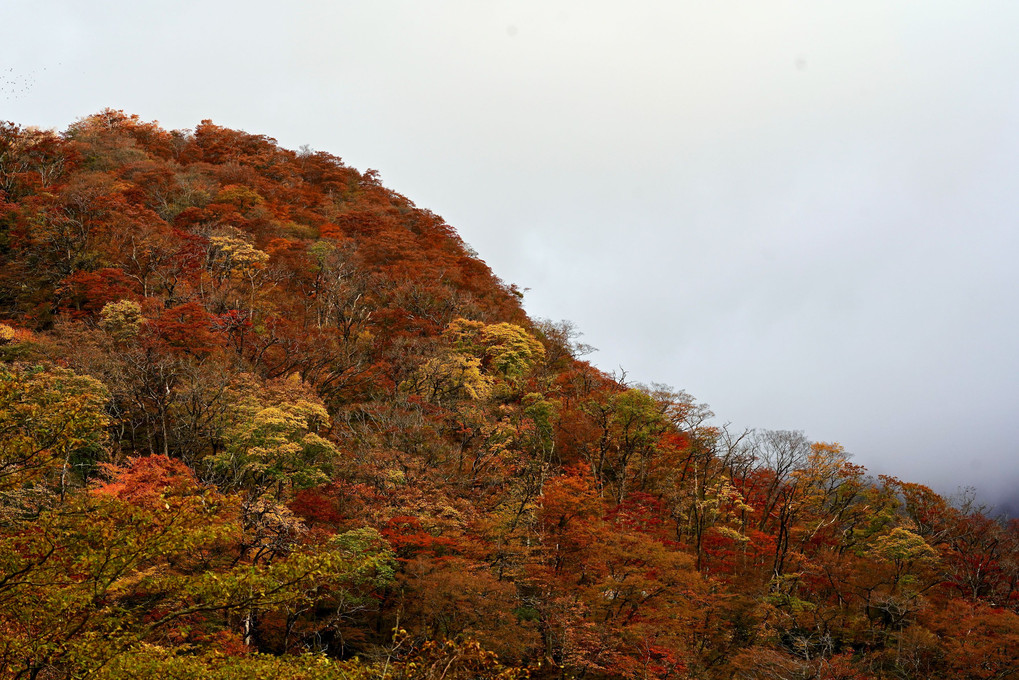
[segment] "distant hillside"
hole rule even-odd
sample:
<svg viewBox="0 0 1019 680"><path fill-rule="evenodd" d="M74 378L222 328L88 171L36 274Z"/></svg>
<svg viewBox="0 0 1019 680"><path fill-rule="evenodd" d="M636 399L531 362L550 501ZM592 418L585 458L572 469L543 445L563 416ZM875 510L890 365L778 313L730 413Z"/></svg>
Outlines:
<svg viewBox="0 0 1019 680"><path fill-rule="evenodd" d="M973 507L956 507L926 487L888 477L872 478L836 443L812 442L796 431L735 432L713 426L709 409L682 391L622 383L587 364L570 324L527 319L516 289L501 282L443 220L327 153L287 151L268 138L201 122L193 131L171 131L109 109L56 133L0 123L0 678L562 678L835 679L1019 678L1019 522L995 520Z"/></svg>

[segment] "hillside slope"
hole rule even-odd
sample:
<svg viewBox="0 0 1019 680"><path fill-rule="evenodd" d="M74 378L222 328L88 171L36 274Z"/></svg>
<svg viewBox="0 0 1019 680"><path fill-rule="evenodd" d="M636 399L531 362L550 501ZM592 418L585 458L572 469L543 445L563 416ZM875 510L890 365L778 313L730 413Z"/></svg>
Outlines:
<svg viewBox="0 0 1019 680"><path fill-rule="evenodd" d="M438 217L328 154L282 150L272 139L202 123L192 131L172 131L108 109L58 133L0 124L0 677L561 678L1019 678L1019 523L996 521L970 505L955 507L926 487L886 477L871 479L838 444L809 442L798 432L732 432L711 426L709 410L681 391L621 384L583 361L570 324L530 321L515 289L502 283Z"/></svg>

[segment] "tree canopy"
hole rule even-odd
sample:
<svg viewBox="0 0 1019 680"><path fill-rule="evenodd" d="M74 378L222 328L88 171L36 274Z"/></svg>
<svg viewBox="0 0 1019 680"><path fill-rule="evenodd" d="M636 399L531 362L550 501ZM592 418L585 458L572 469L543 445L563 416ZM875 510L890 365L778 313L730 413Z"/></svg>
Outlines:
<svg viewBox="0 0 1019 680"><path fill-rule="evenodd" d="M971 501L951 502L922 485L868 474L841 446L792 431L735 431L713 424L711 411L683 391L629 383L590 366L570 324L528 319L516 288L500 281L442 219L325 152L282 150L273 139L202 122L193 130L172 130L108 109L57 133L0 123L0 678L337 678L838 679L1019 678L1019 522L997 518Z"/></svg>

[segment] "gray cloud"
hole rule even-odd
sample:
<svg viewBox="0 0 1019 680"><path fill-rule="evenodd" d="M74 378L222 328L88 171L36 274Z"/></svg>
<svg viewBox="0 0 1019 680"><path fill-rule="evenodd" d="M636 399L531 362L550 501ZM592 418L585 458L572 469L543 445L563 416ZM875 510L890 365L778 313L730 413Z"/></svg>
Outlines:
<svg viewBox="0 0 1019 680"><path fill-rule="evenodd" d="M1013 261L1019 249L1019 44L1013 39L1019 6L1009 2L739 2L472 1L339 3L323 0L286 8L274 2L47 2L11 0L0 33L1 66L34 77L32 90L17 97L0 87L0 118L58 128L108 105L175 127L191 127L203 118L340 154L353 166L379 168L386 184L447 218L503 278L530 288L526 306L533 315L574 320L600 352L592 358L608 371L622 365L635 380L659 380L687 389L739 426L804 429L811 438L841 441L871 469L933 484L945 492L972 483L992 498L1006 498L1019 480L1015 415L1019 400L1019 281Z"/></svg>

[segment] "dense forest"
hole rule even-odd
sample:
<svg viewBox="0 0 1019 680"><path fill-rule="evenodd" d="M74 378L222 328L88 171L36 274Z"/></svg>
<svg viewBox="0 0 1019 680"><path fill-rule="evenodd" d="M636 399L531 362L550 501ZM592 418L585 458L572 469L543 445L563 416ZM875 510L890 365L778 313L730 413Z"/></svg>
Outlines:
<svg viewBox="0 0 1019 680"><path fill-rule="evenodd" d="M325 152L282 150L273 139L203 122L193 130L173 131L109 109L56 132L0 123L0 678L346 678L825 679L1019 678L1019 522L999 520L971 501L950 501L918 483L868 475L838 443L811 442L799 431L730 431L689 394L662 386L631 385L590 365L570 323L531 320L522 312L519 290L500 281L442 219Z"/></svg>

